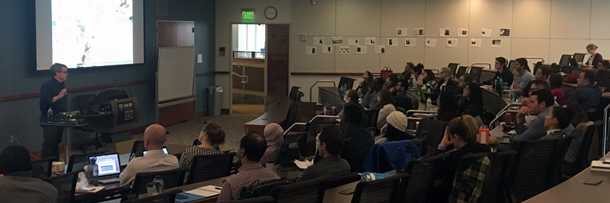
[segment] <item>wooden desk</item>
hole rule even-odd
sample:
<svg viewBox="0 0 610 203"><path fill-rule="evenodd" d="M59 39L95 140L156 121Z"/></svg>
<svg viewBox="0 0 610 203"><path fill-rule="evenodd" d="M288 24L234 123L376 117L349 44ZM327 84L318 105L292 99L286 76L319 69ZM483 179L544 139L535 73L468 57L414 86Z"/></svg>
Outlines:
<svg viewBox="0 0 610 203"><path fill-rule="evenodd" d="M589 167L575 176L564 182L552 188L525 201L527 203L571 203L580 202L603 203L610 203L610 173L606 172L601 172L591 171ZM604 181L600 184L595 186L582 184L588 179L598 179ZM610 157L608 153L605 157Z"/></svg>
<svg viewBox="0 0 610 203"><path fill-rule="evenodd" d="M121 198L123 194L129 192L129 188L127 187L121 187L119 183L113 183L115 184L111 184L105 185L105 187L103 190L96 193L75 193L74 200L73 202L98 202Z"/></svg>
<svg viewBox="0 0 610 203"><path fill-rule="evenodd" d="M276 98L266 97L265 113L257 118L244 124L245 131L246 133L251 132L255 132L261 135L263 134L264 128L267 124L273 123L277 123L283 121L286 117L288 110L289 104L290 102L287 97L283 98Z"/></svg>

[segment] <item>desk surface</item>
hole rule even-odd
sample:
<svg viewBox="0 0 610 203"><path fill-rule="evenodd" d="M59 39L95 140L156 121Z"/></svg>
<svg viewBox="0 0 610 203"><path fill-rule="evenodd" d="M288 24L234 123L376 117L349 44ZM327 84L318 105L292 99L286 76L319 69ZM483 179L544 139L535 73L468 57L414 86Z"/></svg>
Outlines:
<svg viewBox="0 0 610 203"><path fill-rule="evenodd" d="M564 182L552 188L525 201L527 203L568 203L581 202L610 203L610 172L603 172L591 171L589 167L575 176ZM582 184L588 180L603 180L601 184L595 186ZM609 155L605 156L609 158Z"/></svg>
<svg viewBox="0 0 610 203"><path fill-rule="evenodd" d="M105 189L97 193L79 193L75 194L75 202L95 202L105 200L105 198L122 193L128 191L128 187L121 187L119 183L105 185ZM227 177L224 177L191 184L173 188L167 189L166 192L185 191L191 190L200 187L209 185L222 186L223 180ZM303 171L295 167L290 167L288 168L281 168L275 169L280 177L288 179L292 179L299 178ZM214 202L217 197L212 197L205 199L197 202Z"/></svg>

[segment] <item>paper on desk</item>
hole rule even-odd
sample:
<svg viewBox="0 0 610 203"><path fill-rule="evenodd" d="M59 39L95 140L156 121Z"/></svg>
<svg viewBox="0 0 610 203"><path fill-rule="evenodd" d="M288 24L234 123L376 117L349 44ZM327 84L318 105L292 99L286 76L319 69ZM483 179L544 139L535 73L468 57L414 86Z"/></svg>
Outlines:
<svg viewBox="0 0 610 203"><path fill-rule="evenodd" d="M211 185L207 185L209 186L205 186L197 188L192 190L186 191L186 193L206 197L210 197L215 196L220 194L222 188L217 186Z"/></svg>
<svg viewBox="0 0 610 203"><path fill-rule="evenodd" d="M76 187L75 193L96 193L104 189L104 186L92 186L88 185L90 186L86 186Z"/></svg>
<svg viewBox="0 0 610 203"><path fill-rule="evenodd" d="M313 161L307 160L302 161L298 160L295 160L294 163L298 168L303 170L306 169L314 164Z"/></svg>

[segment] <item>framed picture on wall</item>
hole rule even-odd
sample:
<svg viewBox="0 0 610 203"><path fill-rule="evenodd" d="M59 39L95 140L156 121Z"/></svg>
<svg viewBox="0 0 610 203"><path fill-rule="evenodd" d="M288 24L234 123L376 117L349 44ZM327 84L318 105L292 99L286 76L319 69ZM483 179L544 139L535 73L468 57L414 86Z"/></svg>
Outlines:
<svg viewBox="0 0 610 203"><path fill-rule="evenodd" d="M491 29L487 28L482 28L481 32L481 36L484 37L491 37L492 31Z"/></svg>
<svg viewBox="0 0 610 203"><path fill-rule="evenodd" d="M418 36L423 36L425 35L425 31L424 28L415 28L415 35Z"/></svg>
<svg viewBox="0 0 610 203"><path fill-rule="evenodd" d="M471 47L476 48L480 48L481 46L482 40L478 38L475 38L471 39L471 44L470 42Z"/></svg>
<svg viewBox="0 0 610 203"><path fill-rule="evenodd" d="M377 39L374 37L369 37L365 38L365 44L371 46L375 46L377 43Z"/></svg>
<svg viewBox="0 0 610 203"><path fill-rule="evenodd" d="M458 39L454 38L449 38L447 39L446 40L446 47L450 48L454 48L457 47L458 43Z"/></svg>
<svg viewBox="0 0 610 203"><path fill-rule="evenodd" d="M507 28L501 28L499 31L500 34L498 34L502 37L509 37L511 34L511 29Z"/></svg>
<svg viewBox="0 0 610 203"><path fill-rule="evenodd" d="M403 37L408 36L408 29L406 28L396 28L396 36Z"/></svg>
<svg viewBox="0 0 610 203"><path fill-rule="evenodd" d="M502 40L500 39L495 39L491 41L491 47L498 48L500 48L502 45Z"/></svg>
<svg viewBox="0 0 610 203"><path fill-rule="evenodd" d="M468 37L469 35L469 30L465 28L459 28L458 33L459 36L462 37Z"/></svg>
<svg viewBox="0 0 610 203"><path fill-rule="evenodd" d="M447 37L451 36L452 32L451 34L451 29L447 28L440 28L440 36L443 37Z"/></svg>
<svg viewBox="0 0 610 203"><path fill-rule="evenodd" d="M431 48L432 48L436 47L437 39L429 38L425 40L425 43L426 47Z"/></svg>
<svg viewBox="0 0 610 203"><path fill-rule="evenodd" d="M306 54L308 55L312 55L313 56L318 55L318 47L314 46L307 46L305 52L306 50Z"/></svg>
<svg viewBox="0 0 610 203"><path fill-rule="evenodd" d="M404 41L404 46L407 47L416 47L416 39L414 38L405 38Z"/></svg>
<svg viewBox="0 0 610 203"><path fill-rule="evenodd" d="M332 46L328 46L328 45L324 47L323 47L321 51L322 54L332 54L334 51L334 47Z"/></svg>

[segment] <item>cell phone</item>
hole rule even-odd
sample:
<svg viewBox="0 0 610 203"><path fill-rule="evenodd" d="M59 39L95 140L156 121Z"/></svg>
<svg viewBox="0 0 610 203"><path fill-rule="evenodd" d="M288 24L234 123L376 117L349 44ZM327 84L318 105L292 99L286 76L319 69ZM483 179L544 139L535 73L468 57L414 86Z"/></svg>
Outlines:
<svg viewBox="0 0 610 203"><path fill-rule="evenodd" d="M588 185L597 186L595 185L599 185L604 181L601 178L591 177L586 179L583 182L583 184Z"/></svg>

